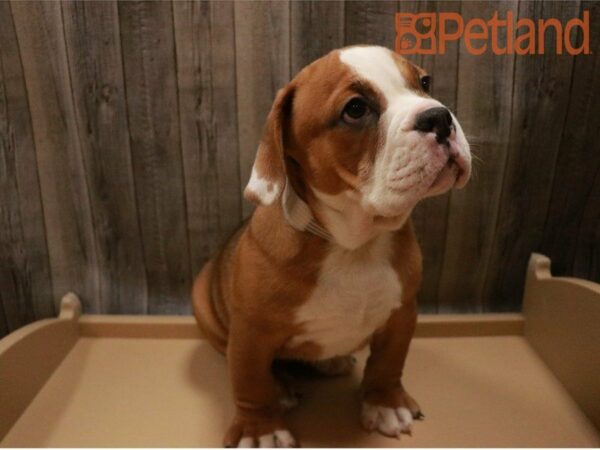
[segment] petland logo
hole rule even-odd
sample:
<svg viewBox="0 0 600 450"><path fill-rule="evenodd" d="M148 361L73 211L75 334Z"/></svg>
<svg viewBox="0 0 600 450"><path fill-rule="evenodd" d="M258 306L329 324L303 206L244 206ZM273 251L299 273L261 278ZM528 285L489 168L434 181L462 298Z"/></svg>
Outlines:
<svg viewBox="0 0 600 450"><path fill-rule="evenodd" d="M512 11L508 11L505 19L500 19L497 12L487 21L480 18L473 18L465 24L462 17L457 13L449 12L439 13L397 13L395 18L397 35L395 45L397 54L444 54L448 42L463 38L467 51L474 55L480 55L491 49L494 54L499 55L507 54L528 55L543 54L549 50L546 46L546 32L550 33L554 32L556 37L556 54L562 54L565 50L569 55L590 54L589 32L590 34L589 11L585 10L582 19L576 18L571 19L564 25L557 19L540 19L536 22L528 18L520 18L515 23ZM577 28L581 29L583 38L580 47L575 47L576 33L571 32ZM506 38L498 36L502 33Z"/></svg>

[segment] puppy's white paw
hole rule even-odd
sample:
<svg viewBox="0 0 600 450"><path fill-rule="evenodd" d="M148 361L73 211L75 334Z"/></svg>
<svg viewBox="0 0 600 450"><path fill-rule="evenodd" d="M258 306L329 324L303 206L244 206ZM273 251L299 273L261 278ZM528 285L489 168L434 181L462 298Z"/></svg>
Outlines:
<svg viewBox="0 0 600 450"><path fill-rule="evenodd" d="M284 412L290 411L298 406L300 402L299 399L300 395L293 393L286 393L280 396L279 401L280 405Z"/></svg>
<svg viewBox="0 0 600 450"><path fill-rule="evenodd" d="M377 431L387 436L399 438L402 433L411 434L413 417L409 409L404 407L393 408L374 405L364 402L363 401L361 413L361 420L363 427L369 431Z"/></svg>
<svg viewBox="0 0 600 450"><path fill-rule="evenodd" d="M294 438L288 430L282 429L274 432L275 439L275 443L278 448L292 448L297 446L296 442Z"/></svg>
<svg viewBox="0 0 600 450"><path fill-rule="evenodd" d="M246 436L241 438L238 444L237 448L292 448L297 446L295 440L289 431L284 429L276 430L272 433L261 435L257 440L250 436Z"/></svg>

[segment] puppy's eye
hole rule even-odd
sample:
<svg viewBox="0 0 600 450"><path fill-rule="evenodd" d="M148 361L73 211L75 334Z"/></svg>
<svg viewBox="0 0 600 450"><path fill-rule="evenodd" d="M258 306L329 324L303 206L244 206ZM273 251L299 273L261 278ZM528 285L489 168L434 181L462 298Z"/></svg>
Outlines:
<svg viewBox="0 0 600 450"><path fill-rule="evenodd" d="M358 123L365 117L370 113L370 109L366 102L360 98L353 98L348 102L344 108L342 115L342 119L347 123L352 124Z"/></svg>
<svg viewBox="0 0 600 450"><path fill-rule="evenodd" d="M421 81L421 86L423 90L424 91L428 93L430 91L431 81L431 77L427 75L421 77L420 83Z"/></svg>

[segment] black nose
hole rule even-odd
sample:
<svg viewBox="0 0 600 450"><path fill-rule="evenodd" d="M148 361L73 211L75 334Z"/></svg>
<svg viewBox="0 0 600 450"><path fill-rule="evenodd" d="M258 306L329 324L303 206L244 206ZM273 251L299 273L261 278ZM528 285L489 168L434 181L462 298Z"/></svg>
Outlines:
<svg viewBox="0 0 600 450"><path fill-rule="evenodd" d="M445 142L451 133L453 125L452 117L448 109L444 107L435 107L426 110L417 115L414 129L416 130L424 132L435 132L437 142L441 144Z"/></svg>

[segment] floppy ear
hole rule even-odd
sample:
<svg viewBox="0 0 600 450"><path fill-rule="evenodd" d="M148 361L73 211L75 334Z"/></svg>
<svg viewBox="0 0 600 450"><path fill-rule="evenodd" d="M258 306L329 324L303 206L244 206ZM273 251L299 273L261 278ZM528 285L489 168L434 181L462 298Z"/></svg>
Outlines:
<svg viewBox="0 0 600 450"><path fill-rule="evenodd" d="M250 179L244 191L244 198L256 204L271 205L280 197L286 182L286 173L284 160L283 135L284 129L291 116L291 106L294 89L290 84L279 90L267 119L258 148Z"/></svg>

